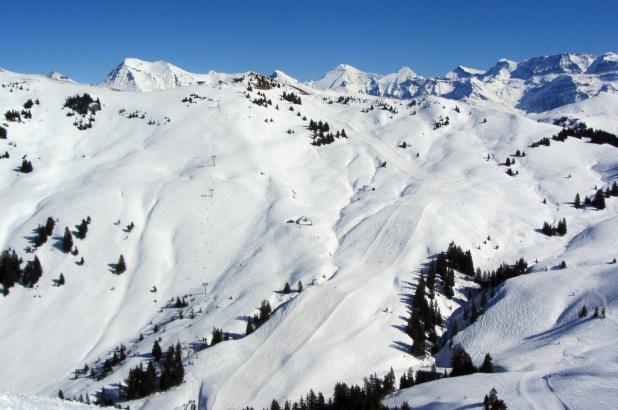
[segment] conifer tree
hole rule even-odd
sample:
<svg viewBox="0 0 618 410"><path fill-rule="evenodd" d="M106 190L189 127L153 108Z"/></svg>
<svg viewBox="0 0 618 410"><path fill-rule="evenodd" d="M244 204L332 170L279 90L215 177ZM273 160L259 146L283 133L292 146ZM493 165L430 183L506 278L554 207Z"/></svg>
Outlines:
<svg viewBox="0 0 618 410"><path fill-rule="evenodd" d="M395 386L396 380L393 368L391 367L389 371L384 377L382 385L382 394L386 395L391 393L395 391Z"/></svg>
<svg viewBox="0 0 618 410"><path fill-rule="evenodd" d="M408 327L407 331L413 341L411 352L415 357L419 358L423 358L426 354L425 349L426 337L425 330L423 324L420 320L417 313L413 311L408 323Z"/></svg>
<svg viewBox="0 0 618 410"><path fill-rule="evenodd" d="M489 353L487 353L481 366L479 369L480 372L485 373L493 373L493 363L492 358Z"/></svg>
<svg viewBox="0 0 618 410"><path fill-rule="evenodd" d="M595 195L593 200L592 201L592 205L599 210L601 210L605 208L605 199L602 190L598 190Z"/></svg>
<svg viewBox="0 0 618 410"><path fill-rule="evenodd" d="M140 387L139 394L140 392L140 397L145 397L154 392L156 388L156 370L152 361L149 361L146 369L142 383Z"/></svg>
<svg viewBox="0 0 618 410"><path fill-rule="evenodd" d="M493 387L489 394L485 396L483 403L484 410L507 410L507 407L504 401L499 399L497 395L497 391Z"/></svg>
<svg viewBox="0 0 618 410"><path fill-rule="evenodd" d="M153 357L157 362L160 361L162 355L162 351L160 346L157 340L155 340L151 352Z"/></svg>
<svg viewBox="0 0 618 410"><path fill-rule="evenodd" d="M251 334L254 330L254 329L251 318L250 317L247 321L246 329L245 330L245 334L247 335Z"/></svg>
<svg viewBox="0 0 618 410"><path fill-rule="evenodd" d="M48 217L46 221L45 228L47 235L50 236L53 234L53 230L55 225L53 218L49 217Z"/></svg>
<svg viewBox="0 0 618 410"><path fill-rule="evenodd" d="M121 254L118 261L116 265L115 271L117 274L121 274L126 271L126 264L123 255Z"/></svg>
<svg viewBox="0 0 618 410"><path fill-rule="evenodd" d="M76 236L79 239L85 240L88 229L88 224L86 220L82 219L81 223L80 224L76 226L77 231Z"/></svg>
<svg viewBox="0 0 618 410"><path fill-rule="evenodd" d="M263 300L259 309L259 322L260 324L266 321L269 317L272 311L270 304L267 300Z"/></svg>
<svg viewBox="0 0 618 410"><path fill-rule="evenodd" d="M471 358L467 352L462 348L458 346L454 349L452 353L451 364L452 369L451 376L458 376L471 374L476 372L477 370L474 366Z"/></svg>
<svg viewBox="0 0 618 410"><path fill-rule="evenodd" d="M73 240L72 235L68 227L65 227L65 230L62 243L62 251L66 253L70 252L72 250L73 244Z"/></svg>
<svg viewBox="0 0 618 410"><path fill-rule="evenodd" d="M213 346L223 341L223 333L221 329L213 328L213 330L211 340L211 346Z"/></svg>
<svg viewBox="0 0 618 410"><path fill-rule="evenodd" d="M299 279L298 284L297 290L299 294L300 293L303 291L303 285L301 281Z"/></svg>
<svg viewBox="0 0 618 410"><path fill-rule="evenodd" d="M581 208L581 201L579 193L577 193L575 197L574 203L574 207L578 209Z"/></svg>
<svg viewBox="0 0 618 410"><path fill-rule="evenodd" d="M564 218L559 221L559 222L556 229L556 233L560 236L562 236L566 235L567 231L567 226L566 219Z"/></svg>
<svg viewBox="0 0 618 410"><path fill-rule="evenodd" d="M283 287L283 292L284 294L288 294L291 293L291 288L288 282L286 282L284 288Z"/></svg>

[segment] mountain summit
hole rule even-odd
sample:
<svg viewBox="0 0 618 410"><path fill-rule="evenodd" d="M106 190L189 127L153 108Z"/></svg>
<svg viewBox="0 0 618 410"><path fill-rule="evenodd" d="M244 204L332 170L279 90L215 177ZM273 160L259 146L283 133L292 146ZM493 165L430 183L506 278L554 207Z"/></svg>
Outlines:
<svg viewBox="0 0 618 410"><path fill-rule="evenodd" d="M197 74L188 72L166 61L159 61L151 62L142 60L135 58L126 58L123 62L113 69L99 85L126 91L143 91L148 92L180 87L202 83L213 84L232 76L231 74L223 74L212 71L206 74Z"/></svg>

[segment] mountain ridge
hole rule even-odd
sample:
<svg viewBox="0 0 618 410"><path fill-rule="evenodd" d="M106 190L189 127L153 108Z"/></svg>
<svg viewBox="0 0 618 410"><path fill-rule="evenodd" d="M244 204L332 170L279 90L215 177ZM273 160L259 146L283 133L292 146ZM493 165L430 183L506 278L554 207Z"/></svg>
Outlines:
<svg viewBox="0 0 618 410"><path fill-rule="evenodd" d="M276 70L271 76L285 84L300 87L304 90L330 91L351 94L361 94L402 99L421 98L431 95L464 101L489 101L528 112L543 112L605 92L616 92L618 88L618 55L609 51L599 56L582 53L563 53L532 58L518 62L502 58L487 70L458 66L444 74L431 77L420 76L407 66L403 66L396 72L384 74L366 72L347 64L340 64L317 79L303 82L280 70ZM190 73L165 61L150 62L134 58L127 58L112 70L98 85L126 91L157 91L197 84L216 84L220 81L226 82L244 74L227 74L211 71L205 74Z"/></svg>

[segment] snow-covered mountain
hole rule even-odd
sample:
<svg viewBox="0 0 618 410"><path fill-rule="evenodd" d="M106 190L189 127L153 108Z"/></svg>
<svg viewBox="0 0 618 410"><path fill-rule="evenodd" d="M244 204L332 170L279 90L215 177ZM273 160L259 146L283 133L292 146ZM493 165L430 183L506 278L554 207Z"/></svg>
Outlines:
<svg viewBox="0 0 618 410"><path fill-rule="evenodd" d="M119 85L93 86L6 71L0 72L0 113L4 113L0 166L0 245L17 253L0 258L1 285L0 308L0 391L0 407L55 408L59 389L65 398L96 400L98 396L134 409L263 409L275 399L296 401L312 389L330 397L336 382L363 384L363 378L375 372L381 378L392 368L398 377L409 369L448 372L454 347L465 347L477 366L487 352L494 357L495 372L440 379L395 392L383 401L391 408L405 400L417 408L479 408L492 386L512 409L614 408L618 401L617 318L618 197L607 191L618 178L618 147L576 138L550 139L563 129L553 122L565 116L618 135L618 94L592 91L611 84L616 55L593 58L550 59L528 66L505 60L485 72L461 67L439 79L424 79L405 68L389 76L368 75L343 65L321 84L302 84L279 70L270 77L253 73L203 80L168 80L182 73L164 64L142 65L130 62L113 76ZM424 299L442 323L422 329L427 344L415 344L410 336L411 305L420 277L429 278L428 264L453 241L469 252L475 267L486 272L524 258L528 265L525 273L490 286L458 269L452 271L452 296L447 294L451 277L438 277ZM153 365L157 393L127 399L129 374ZM532 106L552 105L555 94L583 92L579 101L535 114L512 109L522 101ZM160 387L166 362L183 363L182 384ZM542 234L544 222L555 226L564 218L568 227L562 236ZM35 284L28 282L36 273L37 260L43 270ZM414 347L423 347L423 357L411 355ZM179 345L178 353L164 354L170 346ZM603 197L604 209L589 203ZM164 350L157 359L155 341ZM118 92L118 88L152 90ZM583 205L575 208L576 193Z"/></svg>
<svg viewBox="0 0 618 410"><path fill-rule="evenodd" d="M322 90L331 90L348 93L361 93L369 95L397 98L413 98L433 95L459 100L488 101L492 104L498 103L530 112L540 112L549 110L597 95L601 92L614 92L618 87L618 56L611 52L595 58L593 55L564 53L556 55L532 58L519 63L504 58L485 71L460 66L440 77L422 77L405 67L396 73L384 75L365 73L355 68L341 64L318 80L309 82L306 85Z"/></svg>
<svg viewBox="0 0 618 410"><path fill-rule="evenodd" d="M149 62L134 58L126 58L123 62L113 69L99 85L126 91L143 91L148 92L199 84L216 84L220 81L228 81L238 75L234 74L224 74L211 71L206 74L198 74L190 73L164 61Z"/></svg>
<svg viewBox="0 0 618 410"><path fill-rule="evenodd" d="M441 76L433 77L422 77L407 67L403 67L397 72L385 75L368 73L346 64L341 64L325 74L320 79L303 83L278 69L271 77L280 82L308 93L313 90L408 99L429 96L439 96L456 100L495 103L529 112L543 112L597 95L601 92L616 92L618 88L618 56L614 53L607 53L597 57L587 54L564 53L555 55L533 58L520 62L502 59L486 71L460 66ZM107 75L100 85L127 91L153 91L199 84L217 84L221 81L228 82L244 74L225 74L212 71L206 74L190 73L164 61L150 62L128 57Z"/></svg>

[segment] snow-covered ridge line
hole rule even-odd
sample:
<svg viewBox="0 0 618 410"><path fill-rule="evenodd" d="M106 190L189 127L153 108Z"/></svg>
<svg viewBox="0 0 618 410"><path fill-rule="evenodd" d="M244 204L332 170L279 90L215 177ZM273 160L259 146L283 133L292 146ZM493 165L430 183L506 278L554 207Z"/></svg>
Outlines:
<svg viewBox="0 0 618 410"><path fill-rule="evenodd" d="M396 72L384 75L364 72L347 64L341 64L318 79L303 83L278 69L270 76L284 84L294 86L307 92L311 90L332 91L350 94L363 94L404 99L435 95L457 100L471 100L479 102L497 103L530 112L543 112L605 92L615 93L618 89L618 54L606 53L598 57L588 54L563 53L555 55L536 57L520 62L502 59L486 71L460 66L441 76L431 77L418 76L411 68L403 67ZM199 84L215 85L221 81L228 82L242 74L225 74L212 71L206 74L190 73L164 61L149 62L133 58L127 58L109 73L99 85L121 90L140 91L154 91Z"/></svg>

